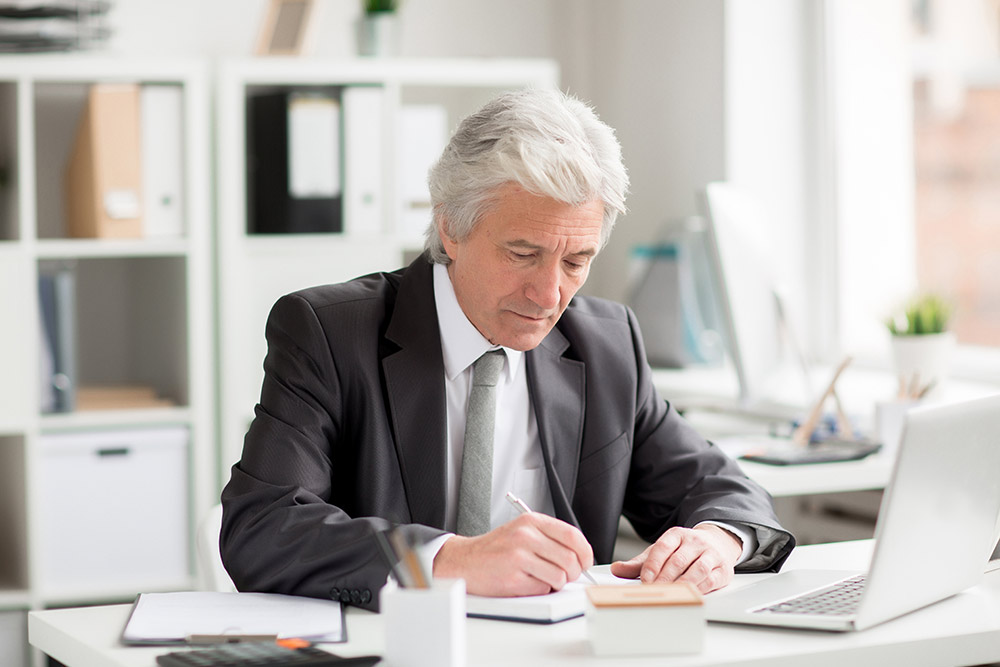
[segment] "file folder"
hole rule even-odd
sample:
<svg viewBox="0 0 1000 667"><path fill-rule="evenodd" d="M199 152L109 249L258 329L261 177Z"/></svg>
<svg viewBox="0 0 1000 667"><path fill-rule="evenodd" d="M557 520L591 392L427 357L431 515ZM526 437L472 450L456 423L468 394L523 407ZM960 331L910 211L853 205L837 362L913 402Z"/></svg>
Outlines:
<svg viewBox="0 0 1000 667"><path fill-rule="evenodd" d="M139 238L142 234L142 193L139 85L135 84L95 84L90 88L78 126L66 174L66 210L68 235L77 238Z"/></svg>
<svg viewBox="0 0 1000 667"><path fill-rule="evenodd" d="M253 234L318 233L342 231L342 198L340 134L340 101L331 90L317 91L286 91L253 95L248 98L247 177L248 209L248 231Z"/></svg>
<svg viewBox="0 0 1000 667"><path fill-rule="evenodd" d="M385 150L383 135L384 91L380 86L348 86L343 89L341 97L344 129L344 225L347 232L354 234L377 234L383 232L384 200L382 178L383 154Z"/></svg>
<svg viewBox="0 0 1000 667"><path fill-rule="evenodd" d="M184 232L183 165L183 90L177 85L146 84L141 87L141 147L143 186L143 236L154 238L180 238Z"/></svg>

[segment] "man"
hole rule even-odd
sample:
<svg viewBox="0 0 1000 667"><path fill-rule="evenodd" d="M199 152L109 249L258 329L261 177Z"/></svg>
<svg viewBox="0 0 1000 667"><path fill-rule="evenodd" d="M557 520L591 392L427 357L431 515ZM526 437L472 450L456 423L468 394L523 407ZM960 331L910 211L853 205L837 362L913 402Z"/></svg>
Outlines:
<svg viewBox="0 0 1000 667"><path fill-rule="evenodd" d="M615 135L585 104L554 91L525 91L503 95L464 120L429 176L434 216L423 255L405 269L289 294L275 304L267 324L268 351L260 403L223 498L222 555L238 588L331 598L373 609L388 573L372 535L395 525L418 547L436 576L465 578L469 592L499 596L540 594L559 589L595 562L609 562L622 513L652 545L633 560L611 565L616 575L650 581L687 580L706 592L728 584L736 567L749 571L777 569L795 543L775 519L769 497L720 452L695 433L655 391L634 315L621 305L576 295L623 206L628 181ZM511 490L536 511L520 515L503 500ZM473 386L495 384L484 412ZM496 367L493 380L482 380L479 358Z"/></svg>

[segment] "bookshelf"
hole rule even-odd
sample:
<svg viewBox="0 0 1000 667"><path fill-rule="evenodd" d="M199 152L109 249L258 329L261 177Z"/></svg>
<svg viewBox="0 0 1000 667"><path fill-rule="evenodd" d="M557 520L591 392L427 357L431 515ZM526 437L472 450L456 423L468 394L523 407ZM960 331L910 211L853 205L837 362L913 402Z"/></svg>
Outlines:
<svg viewBox="0 0 1000 667"><path fill-rule="evenodd" d="M221 62L217 75L217 284L220 457L220 483L228 482L230 466L240 458L243 439L259 397L265 352L264 325L270 308L280 295L309 286L342 281L370 272L397 269L422 248L422 230L430 218L429 208L414 199L413 184L425 180L426 171L414 150L439 150L460 119L503 90L528 86L545 87L558 85L559 70L554 61L539 59L380 59L325 60L269 58ZM339 149L343 150L342 231L320 234L248 234L247 113L249 96L276 91L331 94L341 102L343 132ZM373 89L380 100L375 112L358 122L352 114L349 97L359 88ZM441 146L429 149L421 143L432 133L408 132L403 118L420 121L421 116L440 123ZM371 137L376 164L371 164L363 146L358 157L347 144L363 134ZM367 173L372 183L368 198L355 192L350 180ZM377 215L354 215L360 201L377 209Z"/></svg>
<svg viewBox="0 0 1000 667"><path fill-rule="evenodd" d="M28 610L83 603L131 600L138 591L191 588L194 581L194 522L217 498L214 400L209 102L207 67L199 62L147 61L75 54L4 57L0 62L0 312L5 314L0 334L0 634L0 664L42 664L43 657L27 649L24 616ZM180 211L181 229L172 237L117 239L69 237L63 179L83 109L94 84L125 84L164 89L178 94L181 158L177 167L183 194ZM121 396L90 408L82 399L72 411L44 412L42 394L51 376L42 367L49 354L38 277L53 266L65 268L72 277L75 311L68 319L67 338L75 349L74 397L86 387L142 386L163 400L162 405L130 404ZM139 543L151 555L122 562Z"/></svg>

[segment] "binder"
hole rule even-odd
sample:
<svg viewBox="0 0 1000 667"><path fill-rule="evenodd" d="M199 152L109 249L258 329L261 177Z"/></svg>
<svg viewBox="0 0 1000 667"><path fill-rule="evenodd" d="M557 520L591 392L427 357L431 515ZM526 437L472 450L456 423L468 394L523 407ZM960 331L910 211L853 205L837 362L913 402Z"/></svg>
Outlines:
<svg viewBox="0 0 1000 667"><path fill-rule="evenodd" d="M397 123L398 170L397 177L402 197L402 210L400 216L400 231L406 236L422 236L431 220L430 195L428 185L428 172L439 158L447 142L447 113L445 107L438 105L407 105L400 108Z"/></svg>
<svg viewBox="0 0 1000 667"><path fill-rule="evenodd" d="M142 227L144 236L152 238L178 238L184 235L183 158L183 91L179 85L148 85L142 85L140 95L142 178L143 206Z"/></svg>
<svg viewBox="0 0 1000 667"><path fill-rule="evenodd" d="M80 120L66 173L66 210L68 235L79 238L139 238L142 234L142 195L139 85L135 84L94 84L89 90Z"/></svg>
<svg viewBox="0 0 1000 667"><path fill-rule="evenodd" d="M342 89L341 100L343 114L344 172L343 214L345 231L354 234L377 234L383 232L384 200L382 181L383 153L385 149L383 136L384 90L379 86L349 86Z"/></svg>
<svg viewBox="0 0 1000 667"><path fill-rule="evenodd" d="M342 196L340 134L340 103L336 95L330 90L286 91L253 95L248 98L247 146L248 230L251 234L319 233L342 231Z"/></svg>
<svg viewBox="0 0 1000 667"><path fill-rule="evenodd" d="M42 413L65 412L73 411L75 406L76 369L75 316L75 274L71 265L42 265L39 270L38 282L39 308L41 319L41 341L40 370L41 402L40 409Z"/></svg>

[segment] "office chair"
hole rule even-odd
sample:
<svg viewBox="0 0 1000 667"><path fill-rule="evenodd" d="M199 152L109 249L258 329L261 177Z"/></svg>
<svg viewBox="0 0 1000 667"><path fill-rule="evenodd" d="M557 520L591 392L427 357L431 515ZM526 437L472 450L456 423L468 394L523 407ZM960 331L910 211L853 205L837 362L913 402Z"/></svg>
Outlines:
<svg viewBox="0 0 1000 667"><path fill-rule="evenodd" d="M222 516L222 504L216 504L202 518L198 526L196 537L197 575L199 589L204 591L233 592L237 590L223 565L219 545Z"/></svg>

